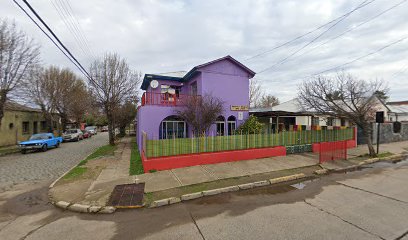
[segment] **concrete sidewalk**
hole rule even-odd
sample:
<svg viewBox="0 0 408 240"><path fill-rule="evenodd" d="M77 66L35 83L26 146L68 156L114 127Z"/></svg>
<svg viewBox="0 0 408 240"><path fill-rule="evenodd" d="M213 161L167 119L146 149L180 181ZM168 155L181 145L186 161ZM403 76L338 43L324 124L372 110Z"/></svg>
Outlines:
<svg viewBox="0 0 408 240"><path fill-rule="evenodd" d="M306 153L304 154L300 154L277 157L243 161L204 165L160 171L153 173L148 173L136 176L137 182L145 182L145 192L153 192L183 186L223 179L245 176L269 172L291 169L304 167L318 164L318 154Z"/></svg>
<svg viewBox="0 0 408 240"><path fill-rule="evenodd" d="M200 183L229 178L245 176L256 174L311 166L319 164L319 155L316 153L305 153L301 154L292 154L285 156L234 162L204 165L168 170L152 173L148 173L136 176L136 181L141 182L145 182L145 192L152 192L164 190L172 188ZM380 152L390 152L396 154L404 152L408 146L408 141L380 145ZM362 145L352 149L348 149L348 159L369 153L366 145ZM335 163L326 163L322 166L329 169L344 167L353 163L339 161Z"/></svg>
<svg viewBox="0 0 408 240"><path fill-rule="evenodd" d="M121 184L138 183L145 182L145 193L156 192L201 183L210 182L223 179L234 178L272 172L301 168L318 165L319 157L317 153L292 154L285 156L234 162L204 165L161 171L133 176L129 176L129 168L131 149L130 139L125 139L121 142L113 159L107 159L108 163L96 178L85 183L78 182L69 184L56 189L50 190L51 195L55 194L55 201L65 201L71 203L75 202L92 206L106 206L109 197L115 186ZM408 147L408 141L380 145L382 152L388 151L395 154L399 154L407 151ZM346 167L355 163L348 161L338 161L326 163L319 166L323 168L328 169L333 169ZM348 159L368 153L366 145L348 150ZM78 186L82 184L82 188Z"/></svg>

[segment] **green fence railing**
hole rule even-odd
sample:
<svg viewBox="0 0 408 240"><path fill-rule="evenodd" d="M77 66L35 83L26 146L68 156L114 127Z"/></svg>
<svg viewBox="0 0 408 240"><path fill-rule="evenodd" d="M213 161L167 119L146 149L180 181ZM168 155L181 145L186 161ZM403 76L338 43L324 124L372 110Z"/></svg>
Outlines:
<svg viewBox="0 0 408 240"><path fill-rule="evenodd" d="M344 129L322 130L287 131L277 133L239 134L228 136L209 136L186 138L178 138L154 140L146 139L145 152L147 158L167 156L172 156L185 154L189 154L235 150L281 146L289 146L310 144L315 143L348 140L353 139L353 128L348 128Z"/></svg>

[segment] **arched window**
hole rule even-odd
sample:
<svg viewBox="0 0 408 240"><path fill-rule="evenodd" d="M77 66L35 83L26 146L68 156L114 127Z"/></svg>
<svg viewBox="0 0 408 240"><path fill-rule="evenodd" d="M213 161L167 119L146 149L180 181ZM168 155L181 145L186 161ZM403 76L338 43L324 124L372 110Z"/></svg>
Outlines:
<svg viewBox="0 0 408 240"><path fill-rule="evenodd" d="M216 120L217 136L224 136L225 134L225 118L222 116L218 116Z"/></svg>
<svg viewBox="0 0 408 240"><path fill-rule="evenodd" d="M234 135L236 128L236 120L235 116L229 116L227 120L228 130L228 135Z"/></svg>
<svg viewBox="0 0 408 240"><path fill-rule="evenodd" d="M173 116L169 116L162 120L159 131L159 138L161 139L182 138L186 138L187 136L187 126L185 121L181 118L177 116L171 115Z"/></svg>

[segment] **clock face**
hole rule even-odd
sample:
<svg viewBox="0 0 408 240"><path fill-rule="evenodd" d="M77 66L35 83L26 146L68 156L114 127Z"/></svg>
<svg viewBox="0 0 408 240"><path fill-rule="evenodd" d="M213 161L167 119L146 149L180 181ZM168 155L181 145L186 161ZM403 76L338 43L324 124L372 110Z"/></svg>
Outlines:
<svg viewBox="0 0 408 240"><path fill-rule="evenodd" d="M156 88L157 88L159 84L157 80L152 80L150 83L151 88L155 89Z"/></svg>

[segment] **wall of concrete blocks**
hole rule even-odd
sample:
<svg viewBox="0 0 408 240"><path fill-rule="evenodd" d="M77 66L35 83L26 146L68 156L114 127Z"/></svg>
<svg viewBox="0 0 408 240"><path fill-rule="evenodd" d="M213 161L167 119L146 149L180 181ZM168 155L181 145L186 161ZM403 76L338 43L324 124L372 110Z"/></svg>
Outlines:
<svg viewBox="0 0 408 240"><path fill-rule="evenodd" d="M401 128L399 132L397 133L394 132L394 124L392 123L382 123L380 127L380 143L386 143L402 141L407 141L408 139L408 122L404 122L406 123L401 123ZM377 124L373 122L373 143L376 144L377 142Z"/></svg>

